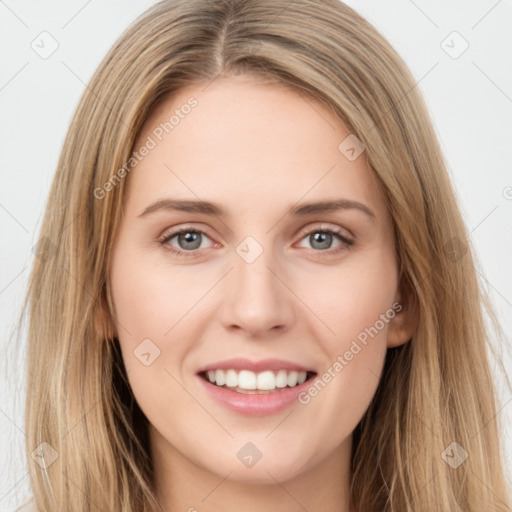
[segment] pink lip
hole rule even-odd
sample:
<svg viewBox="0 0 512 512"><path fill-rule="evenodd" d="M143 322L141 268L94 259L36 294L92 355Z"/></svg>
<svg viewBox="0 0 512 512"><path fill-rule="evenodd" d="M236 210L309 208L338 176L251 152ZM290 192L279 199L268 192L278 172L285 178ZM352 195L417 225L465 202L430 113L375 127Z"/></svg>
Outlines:
<svg viewBox="0 0 512 512"><path fill-rule="evenodd" d="M240 370L249 370L256 373L268 370L277 370L284 369L290 371L300 371L311 372L315 371L289 361L277 359L266 359L258 361L253 361L243 358L232 358L234 359L225 360L210 364L198 370L197 374L212 370L220 369L225 370L231 369Z"/></svg>
<svg viewBox="0 0 512 512"><path fill-rule="evenodd" d="M212 398L232 411L250 416L262 416L279 412L285 409L297 401L297 395L306 389L311 385L312 379L308 379L302 384L292 388L282 388L277 391L265 394L248 394L240 393L212 384L201 376L197 376L205 390Z"/></svg>

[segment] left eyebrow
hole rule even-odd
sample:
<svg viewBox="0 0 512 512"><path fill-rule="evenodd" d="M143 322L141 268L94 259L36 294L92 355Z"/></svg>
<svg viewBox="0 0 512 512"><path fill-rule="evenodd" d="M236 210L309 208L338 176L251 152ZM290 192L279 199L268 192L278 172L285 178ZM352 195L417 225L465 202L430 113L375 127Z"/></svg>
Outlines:
<svg viewBox="0 0 512 512"><path fill-rule="evenodd" d="M167 198L156 201L145 208L138 216L143 217L160 210L178 211L182 211L190 213L199 213L221 217L225 217L226 213L220 205L208 201L182 200ZM360 202L346 199L339 199L324 201L307 203L289 208L288 214L294 216L305 216L320 213L334 212L340 210L347 210L354 209L364 213L374 220L376 219L375 213L367 206Z"/></svg>
<svg viewBox="0 0 512 512"><path fill-rule="evenodd" d="M355 209L366 214L374 220L376 219L375 213L366 205L357 201L345 199L334 200L308 203L293 207L289 211L290 214L296 216L303 216L319 213L334 212L332 211Z"/></svg>

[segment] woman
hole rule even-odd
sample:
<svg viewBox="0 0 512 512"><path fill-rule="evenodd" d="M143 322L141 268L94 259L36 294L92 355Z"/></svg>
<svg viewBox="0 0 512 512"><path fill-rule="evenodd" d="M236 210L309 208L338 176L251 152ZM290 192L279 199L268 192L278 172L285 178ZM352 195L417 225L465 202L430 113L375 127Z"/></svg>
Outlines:
<svg viewBox="0 0 512 512"><path fill-rule="evenodd" d="M297 2L213 1L162 1L139 18L105 57L81 100L67 136L50 195L40 240L57 250L36 262L29 290L30 319L26 426L32 487L37 510L272 510L415 511L506 511L510 506L501 459L495 394L486 353L488 341L480 304L488 305L478 286L470 244L425 106L413 78L397 54L369 23L339 1Z"/></svg>

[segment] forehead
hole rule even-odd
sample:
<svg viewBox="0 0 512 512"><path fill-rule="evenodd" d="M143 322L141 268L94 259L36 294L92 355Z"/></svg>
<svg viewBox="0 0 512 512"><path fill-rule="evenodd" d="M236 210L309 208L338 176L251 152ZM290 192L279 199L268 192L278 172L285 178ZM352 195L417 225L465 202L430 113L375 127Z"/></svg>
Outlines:
<svg viewBox="0 0 512 512"><path fill-rule="evenodd" d="M345 197L365 203L372 203L375 211L384 208L375 180L366 163L364 152L354 160L350 160L342 150L347 137L353 137L342 122L325 106L285 86L278 84L264 84L247 77L237 77L188 86L162 101L147 120L135 146L135 151L146 144L151 148L130 174L129 195L136 200L138 207L167 194L184 198L205 198L228 205L225 209L264 206L263 202L292 204L304 200Z"/></svg>

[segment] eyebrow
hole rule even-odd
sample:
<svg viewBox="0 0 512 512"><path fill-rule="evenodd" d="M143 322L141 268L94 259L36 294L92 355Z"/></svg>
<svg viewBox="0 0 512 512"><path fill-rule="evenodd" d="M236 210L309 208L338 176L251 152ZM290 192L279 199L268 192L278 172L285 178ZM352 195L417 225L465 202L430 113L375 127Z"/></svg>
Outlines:
<svg viewBox="0 0 512 512"><path fill-rule="evenodd" d="M226 216L226 212L217 204L208 201L182 200L171 198L166 198L157 201L147 206L138 217L144 217L152 213L163 210L166 211L181 211L191 213L197 213L222 217ZM367 206L360 202L346 199L336 199L316 202L304 203L290 208L288 214L294 216L305 216L313 214L355 209L364 213L375 220L376 216L372 210Z"/></svg>

